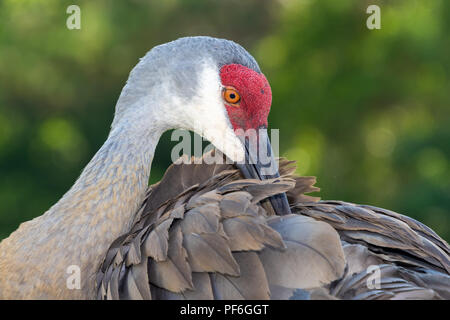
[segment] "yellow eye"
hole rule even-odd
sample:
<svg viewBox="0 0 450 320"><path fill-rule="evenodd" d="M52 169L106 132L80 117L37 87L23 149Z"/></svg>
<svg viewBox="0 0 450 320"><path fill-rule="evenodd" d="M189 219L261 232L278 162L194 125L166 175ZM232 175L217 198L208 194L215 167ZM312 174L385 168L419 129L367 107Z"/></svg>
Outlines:
<svg viewBox="0 0 450 320"><path fill-rule="evenodd" d="M240 96L238 92L233 88L229 87L225 87L223 91L223 98L227 103L235 105L239 103L240 99Z"/></svg>

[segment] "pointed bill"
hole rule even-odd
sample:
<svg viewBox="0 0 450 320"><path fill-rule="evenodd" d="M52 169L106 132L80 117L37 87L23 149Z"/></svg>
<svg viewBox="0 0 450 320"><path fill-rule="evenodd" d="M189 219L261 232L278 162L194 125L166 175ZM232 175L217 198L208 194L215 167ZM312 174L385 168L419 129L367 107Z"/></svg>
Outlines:
<svg viewBox="0 0 450 320"><path fill-rule="evenodd" d="M276 161L274 158L266 127L262 127L258 130L252 130L242 131L236 130L236 134L239 138L245 147L245 163L239 162L238 161L237 166L241 171L245 178L262 180L275 178L279 177L278 166ZM287 197L285 193L280 193L269 198L270 203L272 206L275 214L282 215L290 214L291 212Z"/></svg>

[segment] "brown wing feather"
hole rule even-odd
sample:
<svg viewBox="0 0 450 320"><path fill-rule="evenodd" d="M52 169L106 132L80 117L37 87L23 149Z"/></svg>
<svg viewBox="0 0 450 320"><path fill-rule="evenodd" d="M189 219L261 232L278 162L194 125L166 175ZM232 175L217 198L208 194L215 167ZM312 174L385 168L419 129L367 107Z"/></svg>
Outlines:
<svg viewBox="0 0 450 320"><path fill-rule="evenodd" d="M293 211L330 224L340 234L348 266L348 270L345 276L331 286L330 293L334 296L344 299L450 299L450 261L448 244L429 228L412 218L387 210L370 206L353 204L340 201L322 201L314 203L299 203L295 205ZM381 283L379 288L370 289L367 283L373 274L369 266L379 266Z"/></svg>
<svg viewBox="0 0 450 320"><path fill-rule="evenodd" d="M449 245L427 227L412 219L387 210L335 201L315 202L319 199L304 194L320 190L314 186L315 177L298 177L294 175L295 162L279 159L280 178L264 181L244 179L233 165L180 164L172 165L158 184L151 186L141 208L129 233L119 238L113 243L97 276L98 298L107 299L341 299L449 298ZM268 204L267 197L285 191L295 214L282 217L269 216L265 209ZM370 275L366 267L372 264L379 265L383 277L381 290L368 290L366 283Z"/></svg>
<svg viewBox="0 0 450 320"><path fill-rule="evenodd" d="M289 176L293 171L291 162L281 162L280 167L283 177L265 181L242 179L240 172L231 165L172 165L158 184L151 187L139 216L129 234L114 242L98 275L98 297L107 299L154 298L188 299L195 298L261 299L270 297L269 280L278 271L267 262L269 255L287 251L288 255L293 253L286 244L285 235L268 224L269 220L260 202L272 195L291 190L293 196L301 196L302 192L315 191L313 179L295 180ZM314 228L307 224L311 238L300 239L308 246L308 241L320 251L327 252L323 247L333 247L338 253L340 264L322 283L333 281L343 274L345 263L337 234L331 229L324 233L321 228ZM324 260L317 264L317 271L330 269L329 262ZM332 243L314 243L321 235L328 237ZM286 274L286 278L295 278L295 268L291 265L291 272ZM292 221L311 219L292 215ZM296 237L304 232L299 231L295 236L291 232L289 241ZM314 222L319 225L327 225L320 222ZM147 285L139 285L143 280ZM303 226L297 224L300 231Z"/></svg>
<svg viewBox="0 0 450 320"><path fill-rule="evenodd" d="M294 211L299 214L306 215L318 220L326 222L333 226L345 242L363 244L387 262L393 262L431 269L448 274L450 270L449 245L430 229L422 224L408 217L386 210L369 206L364 206L338 201L321 201L316 203L300 203L294 206Z"/></svg>

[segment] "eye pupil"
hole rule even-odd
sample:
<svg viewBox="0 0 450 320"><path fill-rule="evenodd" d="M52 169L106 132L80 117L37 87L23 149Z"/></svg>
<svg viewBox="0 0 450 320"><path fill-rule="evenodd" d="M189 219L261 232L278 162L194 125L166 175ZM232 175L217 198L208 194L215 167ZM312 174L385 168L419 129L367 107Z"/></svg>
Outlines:
<svg viewBox="0 0 450 320"><path fill-rule="evenodd" d="M235 97L236 97L234 93L231 93L230 96L231 99L235 99Z"/></svg>

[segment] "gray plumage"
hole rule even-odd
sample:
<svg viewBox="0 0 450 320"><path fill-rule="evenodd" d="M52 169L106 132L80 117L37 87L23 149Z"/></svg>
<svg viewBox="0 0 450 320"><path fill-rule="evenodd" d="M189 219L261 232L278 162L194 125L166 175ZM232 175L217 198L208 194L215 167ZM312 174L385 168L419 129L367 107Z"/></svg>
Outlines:
<svg viewBox="0 0 450 320"><path fill-rule="evenodd" d="M242 46L230 40L214 38L205 36L198 36L194 37L186 37L153 47L142 59L140 63L133 69L116 105L116 115L120 115L124 111L123 109L133 105L147 95L162 96L167 94L176 95L182 99L189 100L198 94L199 84L198 71L202 69L202 65L207 63L215 66L218 72L223 65L232 64L240 64L260 73L261 71L257 62Z"/></svg>
<svg viewBox="0 0 450 320"><path fill-rule="evenodd" d="M244 179L233 165L180 164L171 166L161 181L150 188L132 231L116 241L110 249L98 275L98 298L107 299L366 299L450 299L450 265L448 244L426 226L410 218L388 210L338 201L321 201L304 194L318 190L313 177L298 177L293 174L295 167L292 162L281 160L280 165L281 178L264 181ZM287 216L269 216L259 200L286 191L294 214ZM367 284L372 274L367 267L372 265L379 267L381 278L380 288L371 288Z"/></svg>

